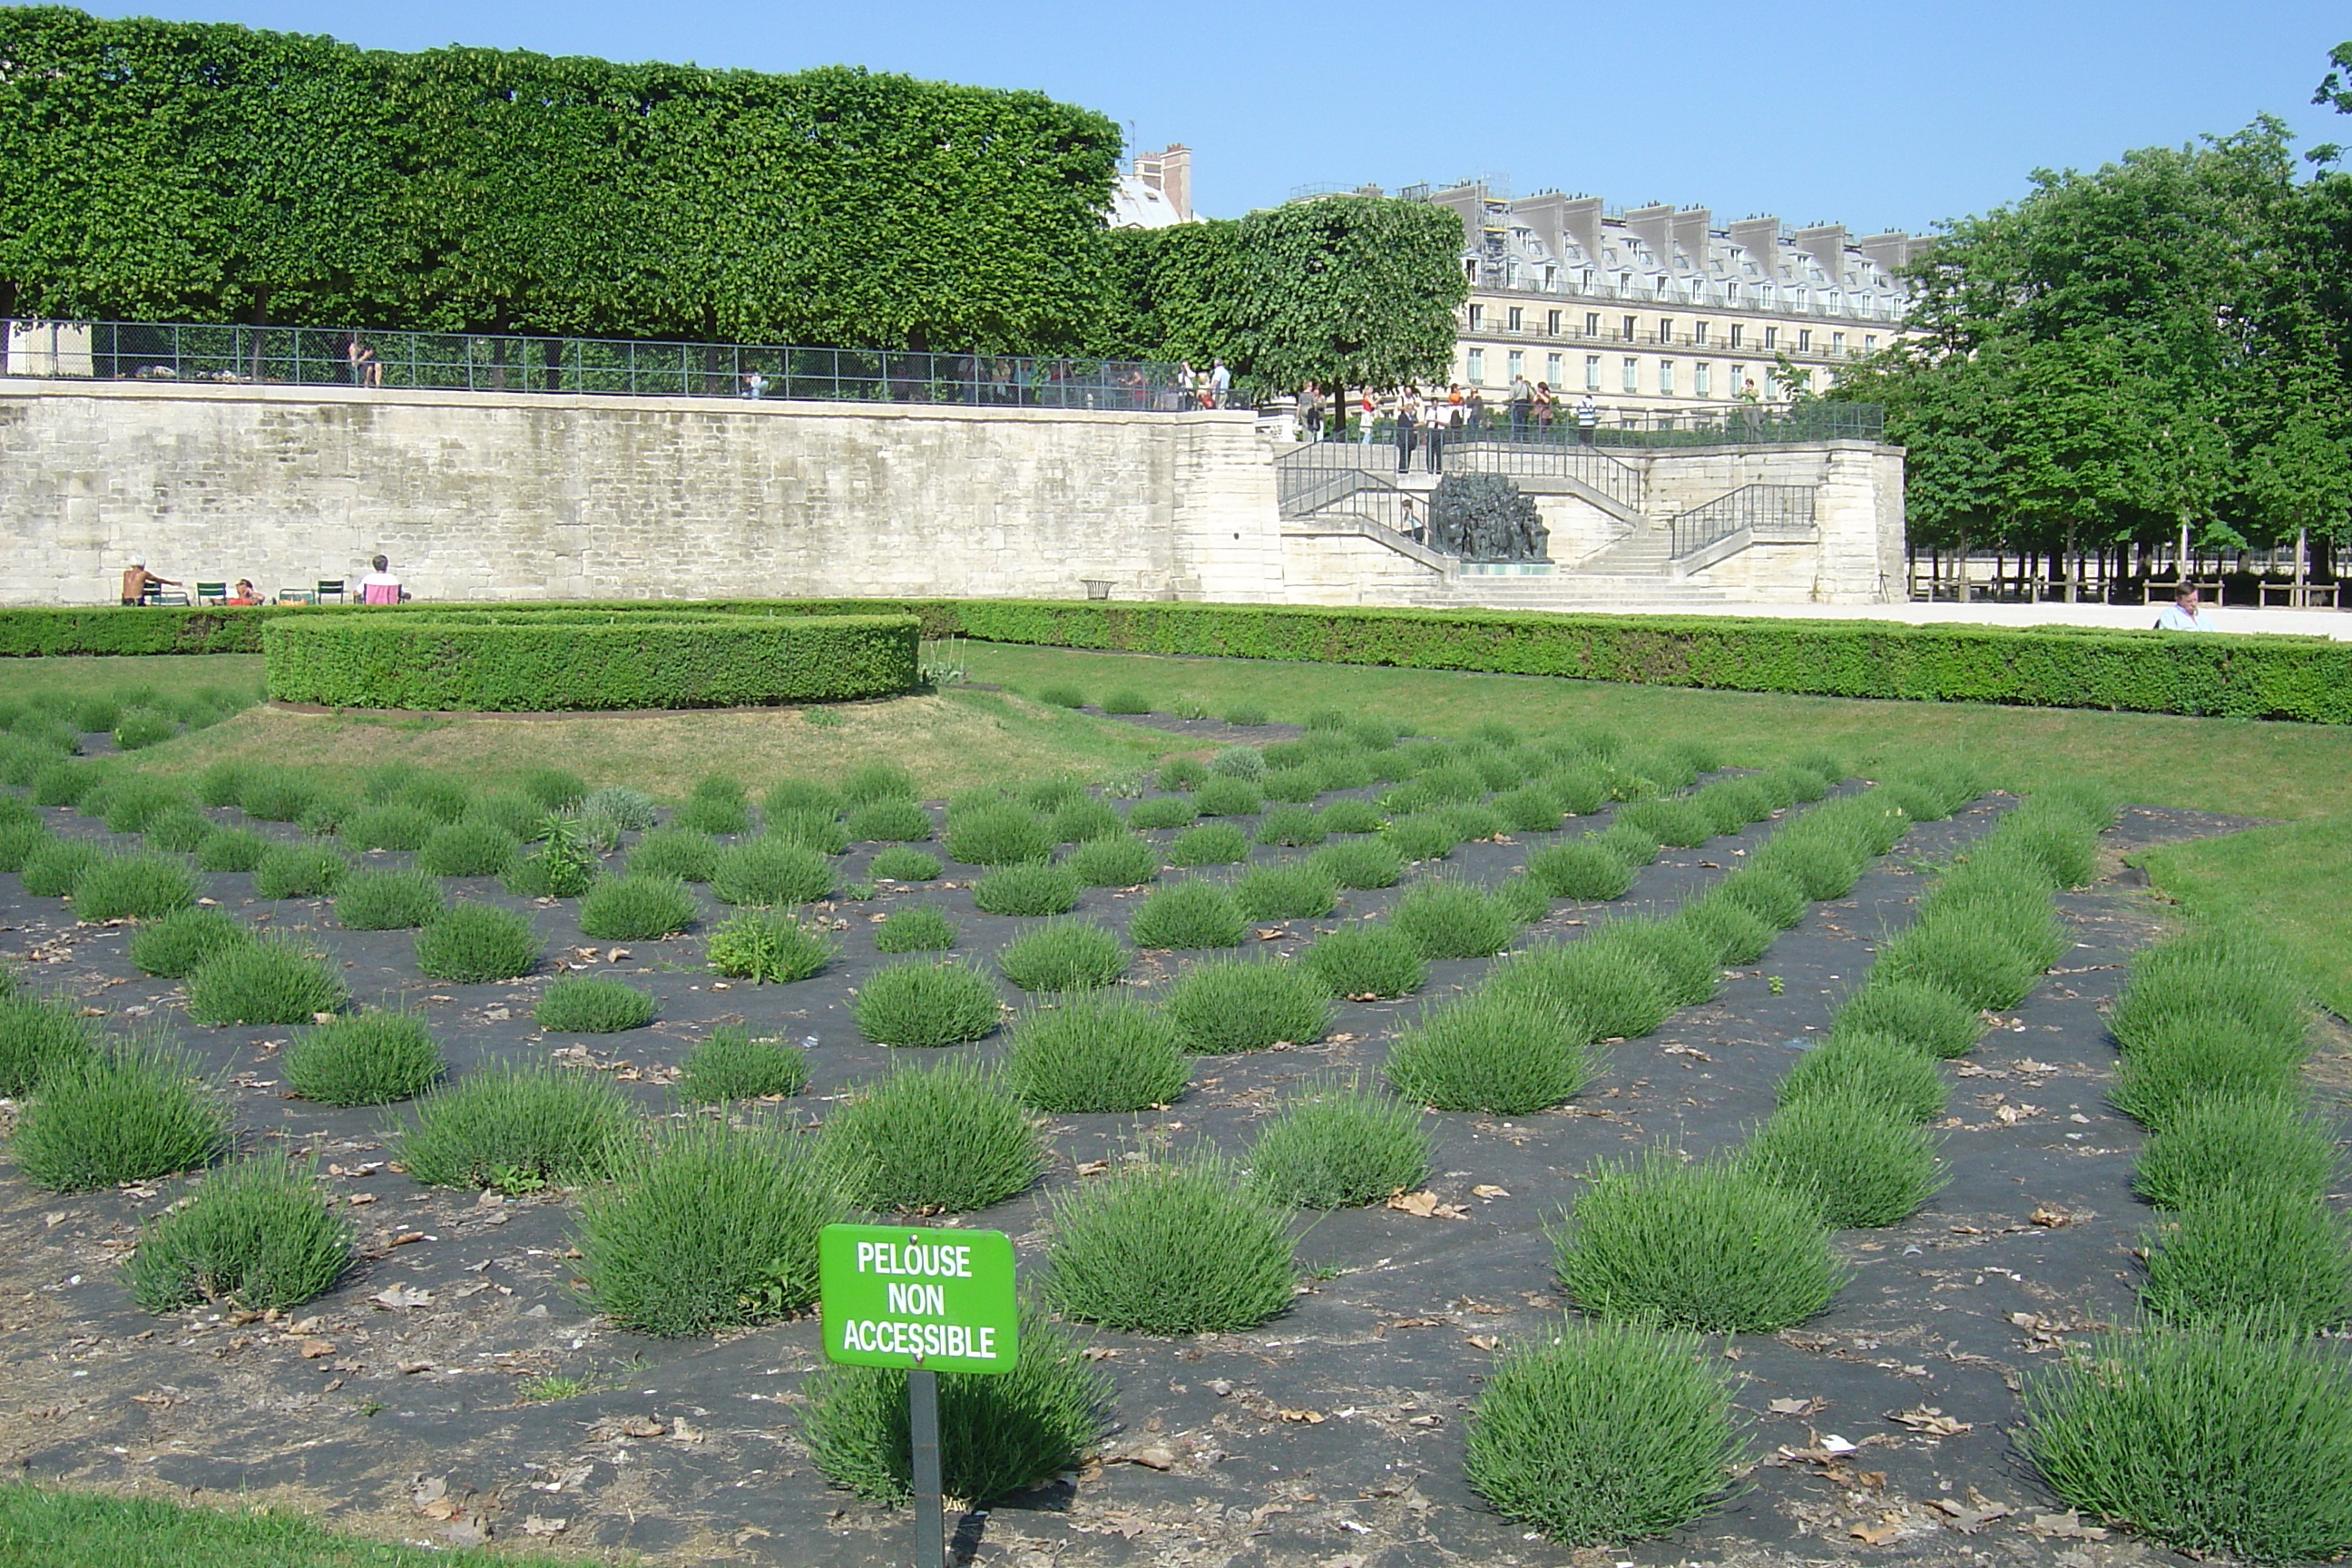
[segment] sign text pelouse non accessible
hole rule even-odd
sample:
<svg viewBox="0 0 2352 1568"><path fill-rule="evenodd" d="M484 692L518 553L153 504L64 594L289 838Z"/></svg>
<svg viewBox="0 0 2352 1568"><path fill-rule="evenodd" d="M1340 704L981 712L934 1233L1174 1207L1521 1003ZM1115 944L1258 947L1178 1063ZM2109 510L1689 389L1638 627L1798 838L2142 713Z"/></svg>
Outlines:
<svg viewBox="0 0 2352 1568"><path fill-rule="evenodd" d="M827 1357L835 1363L961 1373L1010 1372L1018 1355L1018 1311L1012 1244L1002 1232L838 1225L826 1226L821 1237L821 1306Z"/></svg>

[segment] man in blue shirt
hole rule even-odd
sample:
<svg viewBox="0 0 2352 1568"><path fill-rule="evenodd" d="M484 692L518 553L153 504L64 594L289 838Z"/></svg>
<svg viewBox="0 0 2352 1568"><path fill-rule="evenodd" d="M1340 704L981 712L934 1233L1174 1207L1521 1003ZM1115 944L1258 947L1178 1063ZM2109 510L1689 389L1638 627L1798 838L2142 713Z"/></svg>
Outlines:
<svg viewBox="0 0 2352 1568"><path fill-rule="evenodd" d="M2212 629L2199 617L2200 595L2196 587L2183 584L2179 591L2174 604L2164 608L2155 625L2157 629L2181 631L2205 631Z"/></svg>

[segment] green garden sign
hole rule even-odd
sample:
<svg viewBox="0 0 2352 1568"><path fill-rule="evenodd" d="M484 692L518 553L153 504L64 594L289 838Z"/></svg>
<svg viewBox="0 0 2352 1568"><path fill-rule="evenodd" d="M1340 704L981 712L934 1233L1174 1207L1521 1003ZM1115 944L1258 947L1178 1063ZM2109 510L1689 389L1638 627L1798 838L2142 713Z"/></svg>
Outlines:
<svg viewBox="0 0 2352 1568"><path fill-rule="evenodd" d="M823 1229L820 1243L821 1313L826 1354L833 1363L908 1370L917 1568L943 1568L945 1546L938 1435L937 1373L1002 1373L1013 1370L1019 1351L1014 1251L1003 1232L832 1224Z"/></svg>

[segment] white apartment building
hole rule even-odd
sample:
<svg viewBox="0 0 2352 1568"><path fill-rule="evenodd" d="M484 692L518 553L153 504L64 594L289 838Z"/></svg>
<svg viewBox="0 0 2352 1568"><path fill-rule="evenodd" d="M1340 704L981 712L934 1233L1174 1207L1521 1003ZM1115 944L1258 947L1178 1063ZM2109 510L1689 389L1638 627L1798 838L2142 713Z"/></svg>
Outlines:
<svg viewBox="0 0 2352 1568"><path fill-rule="evenodd" d="M1788 395L1777 372L1782 355L1822 393L1834 384L1841 366L1884 348L1903 330L1908 298L1896 271L1932 241L1893 231L1853 239L1839 223L1792 229L1772 216L1717 224L1708 209L1660 205L1612 212L1597 197L1546 193L1513 200L1483 183L1410 187L1397 194L1453 208L1464 220L1462 263L1471 293L1459 316L1453 380L1496 403L1518 376L1548 384L1569 405L1588 395L1616 416L1664 414L1739 400L1745 387L1768 403Z"/></svg>

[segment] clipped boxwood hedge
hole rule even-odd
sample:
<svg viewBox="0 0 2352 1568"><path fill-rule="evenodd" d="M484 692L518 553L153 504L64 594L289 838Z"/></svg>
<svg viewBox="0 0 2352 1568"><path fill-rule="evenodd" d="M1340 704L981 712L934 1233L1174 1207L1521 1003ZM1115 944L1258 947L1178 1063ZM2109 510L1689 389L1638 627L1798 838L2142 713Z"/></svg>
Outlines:
<svg viewBox="0 0 2352 1568"><path fill-rule="evenodd" d="M1092 601L789 599L657 604L629 602L401 611L268 606L243 610L110 607L0 610L0 655L252 652L264 647L266 629L408 619L588 617L602 623L683 616L914 617L925 636L1108 650L1426 668L1796 694L2079 708L2352 723L2352 645L2266 634L2181 634L2068 626L2021 628L1866 621ZM595 706L666 706L635 699ZM916 631L903 633L910 671Z"/></svg>
<svg viewBox="0 0 2352 1568"><path fill-rule="evenodd" d="M371 613L283 619L266 625L263 638L269 695L275 700L352 708L478 711L677 709L848 700L895 694L916 687L919 622L908 616L780 615L758 616L659 610L618 612L564 607L514 610L438 607L426 611Z"/></svg>

